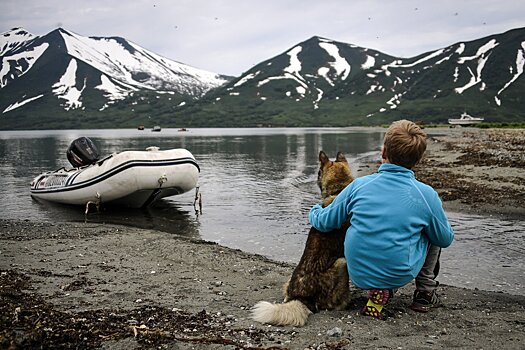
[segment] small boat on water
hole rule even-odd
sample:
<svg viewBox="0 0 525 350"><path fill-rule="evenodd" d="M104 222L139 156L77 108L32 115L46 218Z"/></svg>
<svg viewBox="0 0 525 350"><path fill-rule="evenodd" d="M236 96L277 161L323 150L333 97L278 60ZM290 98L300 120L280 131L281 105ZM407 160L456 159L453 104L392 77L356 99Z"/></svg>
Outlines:
<svg viewBox="0 0 525 350"><path fill-rule="evenodd" d="M181 132L185 132L189 130L186 128L179 128L178 131Z"/></svg>
<svg viewBox="0 0 525 350"><path fill-rule="evenodd" d="M144 125L140 125L136 128L139 130L144 130L145 129Z"/></svg>
<svg viewBox="0 0 525 350"><path fill-rule="evenodd" d="M159 132L161 131L161 127L157 125L153 127L151 131L154 132Z"/></svg>
<svg viewBox="0 0 525 350"><path fill-rule="evenodd" d="M473 117L468 114L465 112L461 114L460 118L455 118L448 119L449 124L454 125L462 125L466 126L467 125L471 125L480 123L484 121L484 118Z"/></svg>
<svg viewBox="0 0 525 350"><path fill-rule="evenodd" d="M149 147L144 151L125 151L113 154L99 160L98 153L91 140L83 137L74 141L68 150L67 157L75 168L68 170L64 168L41 174L34 178L30 186L31 197L59 203L88 206L94 203L98 208L100 204L113 204L136 208L145 207L162 198L187 192L197 187L200 169L193 155L186 149L177 149L161 150L157 147Z"/></svg>

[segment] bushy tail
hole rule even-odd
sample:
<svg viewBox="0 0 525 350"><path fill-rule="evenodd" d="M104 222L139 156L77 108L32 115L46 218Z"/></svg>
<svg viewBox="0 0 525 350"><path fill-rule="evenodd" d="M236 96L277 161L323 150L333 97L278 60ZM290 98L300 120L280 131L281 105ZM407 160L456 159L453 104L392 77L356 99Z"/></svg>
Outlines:
<svg viewBox="0 0 525 350"><path fill-rule="evenodd" d="M304 326L309 316L312 312L299 300L292 300L282 304L274 304L264 301L259 302L251 309L251 318L257 322L275 325L286 326L298 326L296 327Z"/></svg>

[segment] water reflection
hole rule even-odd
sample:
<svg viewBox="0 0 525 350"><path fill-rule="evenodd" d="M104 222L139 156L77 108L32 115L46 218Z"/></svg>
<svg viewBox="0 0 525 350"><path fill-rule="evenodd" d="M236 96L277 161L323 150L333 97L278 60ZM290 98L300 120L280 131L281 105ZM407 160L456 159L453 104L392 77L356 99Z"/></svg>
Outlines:
<svg viewBox="0 0 525 350"><path fill-rule="evenodd" d="M181 207L175 203L167 201L160 201L153 206L146 208L138 209L109 206L102 207L100 212L92 211L86 214L83 207L53 203L38 199L33 198L32 200L38 207L46 217L46 220L64 222L84 222L104 224L108 223L135 227L145 229L151 229L193 238L200 238L199 233L199 225L198 218L193 215L195 211L192 206Z"/></svg>

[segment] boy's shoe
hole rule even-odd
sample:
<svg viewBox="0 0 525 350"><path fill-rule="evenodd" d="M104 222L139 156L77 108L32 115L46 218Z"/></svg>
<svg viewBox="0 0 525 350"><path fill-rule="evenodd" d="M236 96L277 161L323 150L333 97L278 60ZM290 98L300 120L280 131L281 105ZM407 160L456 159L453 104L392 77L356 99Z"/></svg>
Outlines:
<svg viewBox="0 0 525 350"><path fill-rule="evenodd" d="M376 304L382 305L386 305L393 296L394 294L393 290L389 289L371 289L373 290L369 290L368 294L369 300Z"/></svg>
<svg viewBox="0 0 525 350"><path fill-rule="evenodd" d="M410 307L413 311L424 313L428 312L432 308L440 306L440 301L438 296L435 291L429 291L431 292L416 290L413 296L413 301Z"/></svg>
<svg viewBox="0 0 525 350"><path fill-rule="evenodd" d="M377 319L384 320L385 318L381 311L379 310L378 309L377 304L376 306L370 305L369 306L370 302L362 308L360 312L361 315L373 317ZM382 309L382 306L378 307Z"/></svg>
<svg viewBox="0 0 525 350"><path fill-rule="evenodd" d="M369 298L367 304L361 309L360 313L361 315L370 316L381 320L386 319L382 313L383 306L387 304L389 300L393 297L393 290L387 289L373 289L368 291L368 296Z"/></svg>

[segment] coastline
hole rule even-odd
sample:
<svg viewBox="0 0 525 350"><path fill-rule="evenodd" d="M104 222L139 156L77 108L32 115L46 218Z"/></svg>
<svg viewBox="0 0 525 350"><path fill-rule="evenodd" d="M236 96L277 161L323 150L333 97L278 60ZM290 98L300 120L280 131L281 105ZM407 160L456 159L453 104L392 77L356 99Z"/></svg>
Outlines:
<svg viewBox="0 0 525 350"><path fill-rule="evenodd" d="M494 215L514 219L525 219L525 129L495 129L455 128L450 130L426 130L429 136L426 158L415 168L417 178L435 188L441 196L446 210L488 215Z"/></svg>
<svg viewBox="0 0 525 350"><path fill-rule="evenodd" d="M389 317L385 321L359 316L357 312L366 301L365 292L352 288L352 301L347 311L325 311L312 315L304 328L276 327L259 324L249 319L249 308L261 300L282 302L281 286L290 276L294 266L204 241L180 237L157 231L114 225L86 223L47 223L0 219L0 348L63 348L68 347L122 349L157 348L194 349L332 349L365 348L408 349L456 347L466 349L492 348L519 349L525 329L525 296L445 286L440 286L439 293L444 305L426 314L418 314L408 309L414 288L412 284L400 289L387 308ZM520 218L525 218L524 139L523 131L463 129L426 130L430 138L427 156L415 171L418 178L436 188L442 197L446 209ZM375 171L377 164L372 162L359 169L360 174ZM491 204L495 197L500 201L497 205Z"/></svg>
<svg viewBox="0 0 525 350"><path fill-rule="evenodd" d="M505 218L523 220L525 216L525 129L489 129L467 128L429 128L423 130L428 134L427 150L423 159L414 169L416 176L419 180L432 186L439 193L446 211L461 212L483 215L493 215ZM363 176L376 171L380 164L379 155L373 159L363 159L360 166L357 170L357 176Z"/></svg>

